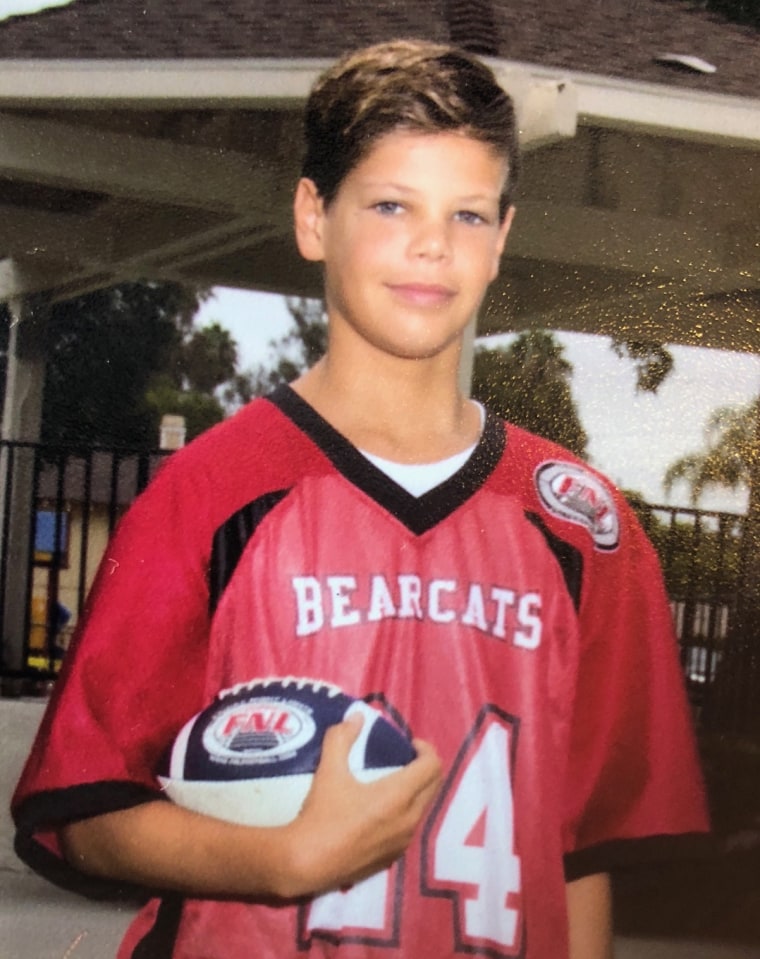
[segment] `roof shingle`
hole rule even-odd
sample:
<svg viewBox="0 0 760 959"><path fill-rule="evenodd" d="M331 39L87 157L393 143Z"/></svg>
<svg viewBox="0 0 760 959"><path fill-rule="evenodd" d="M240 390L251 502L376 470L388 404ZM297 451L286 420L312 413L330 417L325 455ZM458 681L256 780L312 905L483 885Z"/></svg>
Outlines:
<svg viewBox="0 0 760 959"><path fill-rule="evenodd" d="M438 40L449 39L453 32L461 43L459 20L463 4L433 0L410 3L386 0L369 3L364 0L280 0L275 4L254 0L151 0L150 4L127 0L75 0L70 5L0 22L0 59L209 59L333 57L355 46L399 36L422 36ZM482 22L492 16L500 57L565 69L757 98L760 30L734 23L687 0L564 0L538 4L533 0L493 0L477 4ZM664 52L699 56L717 67L713 75L679 71L655 61Z"/></svg>

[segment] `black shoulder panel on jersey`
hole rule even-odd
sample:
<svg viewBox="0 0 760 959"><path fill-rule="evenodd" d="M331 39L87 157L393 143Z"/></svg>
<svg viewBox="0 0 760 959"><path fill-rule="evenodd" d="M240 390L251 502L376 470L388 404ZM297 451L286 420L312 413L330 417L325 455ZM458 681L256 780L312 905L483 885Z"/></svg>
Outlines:
<svg viewBox="0 0 760 959"><path fill-rule="evenodd" d="M151 801L168 801L164 793L130 782L109 780L35 793L26 798L14 811L16 830L14 849L20 859L49 881L57 885L94 899L135 898L137 888L126 882L93 876L73 867L38 840L37 833L55 829L63 824L101 814L132 808Z"/></svg>
<svg viewBox="0 0 760 959"><path fill-rule="evenodd" d="M209 574L209 613L213 614L226 587L232 577L246 545L263 519L287 495L289 489L271 491L249 503L231 516L216 532L213 539Z"/></svg>
<svg viewBox="0 0 760 959"><path fill-rule="evenodd" d="M526 511L526 517L542 534L549 548L559 563L570 596L577 612L580 606L583 572L583 557L580 550L563 540L550 530L539 515Z"/></svg>
<svg viewBox="0 0 760 959"><path fill-rule="evenodd" d="M373 464L290 387L280 386L268 398L323 450L338 471L416 535L423 534L445 519L480 489L496 467L503 453L506 440L503 421L488 411L480 441L464 466L448 479L422 496L416 497L400 486Z"/></svg>

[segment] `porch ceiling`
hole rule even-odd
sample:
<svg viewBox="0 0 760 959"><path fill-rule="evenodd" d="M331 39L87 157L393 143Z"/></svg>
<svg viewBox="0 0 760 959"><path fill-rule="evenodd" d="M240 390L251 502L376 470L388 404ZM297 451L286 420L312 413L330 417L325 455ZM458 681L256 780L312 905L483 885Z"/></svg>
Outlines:
<svg viewBox="0 0 760 959"><path fill-rule="evenodd" d="M300 160L299 104L303 75L288 95L253 101L159 103L157 98L108 104L96 97L87 109L81 100L0 101L0 300L46 290L57 300L126 279L158 279L313 295L320 291L319 271L299 259L291 235L290 199ZM654 123L619 122L582 109L576 134L573 86L553 81L519 90L527 146L517 217L500 278L492 288L480 318L480 333L540 326L743 350L760 350L760 222L759 142L734 136L676 132Z"/></svg>

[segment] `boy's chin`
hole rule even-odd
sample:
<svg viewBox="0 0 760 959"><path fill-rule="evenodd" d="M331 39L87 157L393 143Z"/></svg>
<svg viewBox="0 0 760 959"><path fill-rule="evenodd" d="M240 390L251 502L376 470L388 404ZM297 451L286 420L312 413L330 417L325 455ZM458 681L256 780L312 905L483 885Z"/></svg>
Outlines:
<svg viewBox="0 0 760 959"><path fill-rule="evenodd" d="M410 340L394 344L389 344L381 348L389 357L404 361L434 361L438 359L443 359L453 354L458 357L461 347L463 332L444 341L432 341L428 339Z"/></svg>

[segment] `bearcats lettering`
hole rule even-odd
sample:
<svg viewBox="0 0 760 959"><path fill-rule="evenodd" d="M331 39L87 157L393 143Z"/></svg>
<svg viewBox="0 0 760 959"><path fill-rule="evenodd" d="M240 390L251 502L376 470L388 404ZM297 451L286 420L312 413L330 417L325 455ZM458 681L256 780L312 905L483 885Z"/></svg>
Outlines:
<svg viewBox="0 0 760 959"><path fill-rule="evenodd" d="M361 583L353 575L297 576L291 579L296 605L296 636L303 637L313 635L326 627L334 629L389 619L416 619L438 624L459 623L527 650L538 649L542 636L541 597L536 591L519 593L511 589L474 583L463 584L454 579L435 579L425 582L417 574L400 574L393 578L376 573Z"/></svg>

